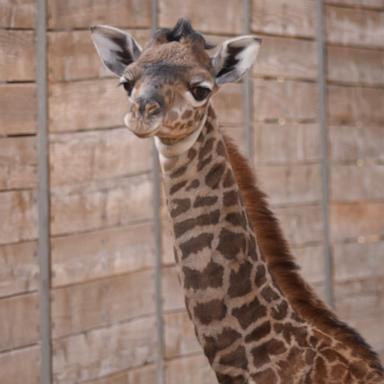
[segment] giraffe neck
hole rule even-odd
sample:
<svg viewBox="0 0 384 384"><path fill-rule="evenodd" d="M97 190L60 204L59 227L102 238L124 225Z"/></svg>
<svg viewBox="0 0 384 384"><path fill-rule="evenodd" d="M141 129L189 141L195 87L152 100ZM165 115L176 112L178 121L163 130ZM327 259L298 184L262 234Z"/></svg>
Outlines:
<svg viewBox="0 0 384 384"><path fill-rule="evenodd" d="M162 159L163 177L169 211L173 225L175 241L175 255L181 270L181 278L184 290L187 309L194 324L197 336L220 382L226 382L225 377L238 378L246 382L259 368L270 360L283 358L289 351L283 337L276 337L276 328L283 320L299 333L307 333L306 327L296 315L285 298L275 285L257 246L255 235L248 220L227 154L225 144L211 110L209 116L199 137L189 150L171 159ZM270 350L272 358L265 357L265 347ZM266 340L261 346L257 343L262 339Z"/></svg>

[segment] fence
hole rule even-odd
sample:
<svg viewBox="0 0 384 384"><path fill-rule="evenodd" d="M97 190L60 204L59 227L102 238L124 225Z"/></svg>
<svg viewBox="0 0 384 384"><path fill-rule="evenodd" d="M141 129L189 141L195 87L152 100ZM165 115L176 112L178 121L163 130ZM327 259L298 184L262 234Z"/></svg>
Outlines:
<svg viewBox="0 0 384 384"><path fill-rule="evenodd" d="M215 383L186 314L176 274L165 211L152 169L155 163L150 142L136 139L121 124L127 103L122 92L101 65L90 40L88 26L99 22L128 29L143 43L154 25L172 26L179 16L186 16L214 42L249 31L264 37L258 64L245 84L226 86L214 102L224 128L249 155L262 187L267 193L305 276L322 296L332 300L338 315L356 327L383 356L384 352L384 151L383 146L384 100L384 4L382 0L330 0L323 3L312 0L194 0L67 0L4 0L0 2L0 274L0 370L3 384L29 383L86 384L117 383ZM322 18L326 34L321 33Z"/></svg>

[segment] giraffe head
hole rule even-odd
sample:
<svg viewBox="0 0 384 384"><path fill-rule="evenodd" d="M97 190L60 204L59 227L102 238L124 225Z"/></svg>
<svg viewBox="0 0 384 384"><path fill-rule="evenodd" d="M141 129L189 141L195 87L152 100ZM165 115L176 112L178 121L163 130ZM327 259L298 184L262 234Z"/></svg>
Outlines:
<svg viewBox="0 0 384 384"><path fill-rule="evenodd" d="M181 18L173 29L159 29L143 49L131 35L121 30L108 26L98 25L91 28L93 41L100 57L105 66L120 79L120 83L128 94L127 112L124 121L128 128L139 137L157 136L166 142L175 142L191 134L203 124L210 98L222 84L239 81L252 65L256 57L261 41L254 36L244 36L225 41L219 48L216 54L211 57L207 51L211 47L200 33L195 31L187 20Z"/></svg>

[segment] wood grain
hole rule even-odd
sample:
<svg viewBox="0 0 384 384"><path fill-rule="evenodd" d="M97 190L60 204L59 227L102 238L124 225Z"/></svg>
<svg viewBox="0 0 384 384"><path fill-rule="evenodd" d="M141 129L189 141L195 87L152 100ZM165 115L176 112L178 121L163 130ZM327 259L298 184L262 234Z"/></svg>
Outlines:
<svg viewBox="0 0 384 384"><path fill-rule="evenodd" d="M36 2L33 0L2 0L0 3L0 28L35 28L36 6Z"/></svg>
<svg viewBox="0 0 384 384"><path fill-rule="evenodd" d="M35 76L35 34L31 31L22 31L0 30L0 81L27 81L34 80Z"/></svg>
<svg viewBox="0 0 384 384"><path fill-rule="evenodd" d="M36 293L31 293L22 295L0 299L0 352L30 345L38 342L39 335L38 326L39 315L38 310L38 297Z"/></svg>
<svg viewBox="0 0 384 384"><path fill-rule="evenodd" d="M315 1L311 0L301 1L303 0L253 0L252 15L252 31L273 34L289 36L313 37L315 33Z"/></svg>
<svg viewBox="0 0 384 384"><path fill-rule="evenodd" d="M128 128L119 128L111 130L89 131L50 135L51 186L56 186L83 183L100 180L121 177L126 177L130 175L149 171L151 166L151 142L148 140L139 140Z"/></svg>
<svg viewBox="0 0 384 384"><path fill-rule="evenodd" d="M2 123L0 126L0 135L28 134L35 133L36 129L37 99L36 101L36 89L34 84L0 84L0 112L2 119Z"/></svg>
<svg viewBox="0 0 384 384"><path fill-rule="evenodd" d="M36 142L35 137L15 137L11 138L0 138L0 190L19 189L28 189L36 187L37 181L37 173Z"/></svg>
<svg viewBox="0 0 384 384"><path fill-rule="evenodd" d="M367 8L380 9L384 9L384 1L382 0L326 0L326 4L337 5L348 6L362 8L366 7Z"/></svg>
<svg viewBox="0 0 384 384"><path fill-rule="evenodd" d="M150 13L150 0L114 0L113 2L106 0L70 0L66 1L56 0L50 0L48 3L48 27L52 29L77 28L88 28L92 25L97 24L110 24L119 27L149 27L151 22Z"/></svg>
<svg viewBox="0 0 384 384"><path fill-rule="evenodd" d="M52 271L53 275L52 284L55 287L77 283L86 282L94 279L103 278L129 272L133 272L154 266L154 243L151 223L144 223L99 230L91 232L74 234L70 236L56 237L52 238Z"/></svg>
<svg viewBox="0 0 384 384"><path fill-rule="evenodd" d="M39 269L37 257L37 244L35 241L12 244L8 244L0 246L0 296L8 296L16 294L24 293L36 290L38 285L38 273Z"/></svg>

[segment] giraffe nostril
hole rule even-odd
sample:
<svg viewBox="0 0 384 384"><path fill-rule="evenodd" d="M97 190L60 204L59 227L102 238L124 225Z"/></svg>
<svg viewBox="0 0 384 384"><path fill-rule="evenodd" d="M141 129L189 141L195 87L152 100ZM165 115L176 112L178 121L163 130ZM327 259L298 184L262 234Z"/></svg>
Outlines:
<svg viewBox="0 0 384 384"><path fill-rule="evenodd" d="M147 117L152 116L153 116L159 113L161 109L161 107L159 103L155 101L151 101L151 102L146 103L145 108L145 114Z"/></svg>

